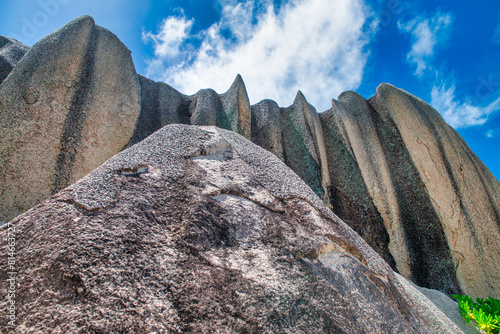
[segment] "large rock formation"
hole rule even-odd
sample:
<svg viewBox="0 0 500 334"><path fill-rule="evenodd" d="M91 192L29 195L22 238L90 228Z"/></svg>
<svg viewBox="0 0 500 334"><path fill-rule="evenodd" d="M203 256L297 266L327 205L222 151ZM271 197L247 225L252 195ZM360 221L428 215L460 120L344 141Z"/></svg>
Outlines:
<svg viewBox="0 0 500 334"><path fill-rule="evenodd" d="M353 92L344 92L331 104L333 108L319 115L300 92L291 107L281 108L273 101L265 100L251 107L251 140L276 155L301 177L329 207L343 219L371 245L394 269L421 286L440 290L448 294L465 292L474 296L500 296L500 270L495 260L500 254L500 184L457 134L432 107L408 93L387 84L381 84L374 97L368 100ZM236 127L218 121L218 115L224 112L224 98L228 93L219 95L212 90L202 90L193 97L179 95L177 104L191 124L216 125L238 132ZM229 92L242 85L239 75ZM193 100L199 103L194 107L186 108L187 101L193 106ZM240 113L246 115L247 111L245 106Z"/></svg>
<svg viewBox="0 0 500 334"><path fill-rule="evenodd" d="M7 261L0 261L0 281L15 277L17 331L25 333L117 333L223 333L432 333L437 327L441 333L461 333L447 316L424 302L428 299L417 291L409 295L389 266L350 228L332 213L304 182L275 156L233 132L211 127L202 128L184 125L169 125L114 157L84 178L0 228L0 239L4 240L11 229L15 226L17 260L10 271ZM5 289L0 289L0 309L6 309L10 302ZM9 329L8 317L0 317L0 327ZM13 269L18 273L14 276L6 274ZM2 253L6 253L7 245L2 244ZM414 301L421 301L417 309Z"/></svg>
<svg viewBox="0 0 500 334"><path fill-rule="evenodd" d="M251 113L249 100L244 83L240 75L238 75L229 90L225 93L220 95L211 89L204 89L191 96L184 95L165 83L158 83L139 75L141 90L141 112L139 116L133 138L129 143L129 146L141 141L155 131L168 124L214 125L226 129L234 131L249 139L251 135Z"/></svg>
<svg viewBox="0 0 500 334"><path fill-rule="evenodd" d="M330 142L328 148L341 146L350 156L355 158L357 167L355 176L362 178L364 185L358 188L349 184L352 170L334 170L335 179L332 197L332 202L340 202L345 198L365 198L357 203L363 203L363 209L375 224L373 237L383 241L386 237L385 233L375 234L382 231L379 227L381 221L389 234L388 248L395 261L396 266L402 275L410 278L417 284L452 293L460 290L455 277L455 266L440 222L437 218L425 190L412 161L411 155L401 140L399 133L388 118L384 119L364 98L353 92L348 92L341 95L338 100L333 102L333 108L322 115L328 125L325 131L340 133L341 143L336 145ZM350 204L340 209L348 222L362 223ZM405 112L399 108L392 108L396 112ZM363 233L363 226L356 227Z"/></svg>
<svg viewBox="0 0 500 334"><path fill-rule="evenodd" d="M8 77L0 86L0 180L0 194L2 201L0 208L0 220L7 221L37 204L51 195L83 177L122 149L131 139L140 109L140 88L130 52L115 35L96 25L91 17L85 16L75 20L36 43L14 68Z"/></svg>
<svg viewBox="0 0 500 334"><path fill-rule="evenodd" d="M332 109L318 114L300 91L291 106L282 108L269 99L250 106L243 79L238 75L227 93L221 94L206 88L191 96L186 96L168 85L136 75L129 52L114 35L95 25L90 17L81 17L37 43L15 67L0 87L0 162L4 167L0 173L0 220L7 221L82 177L123 148L140 142L165 125L175 123L216 126L239 133L280 158L341 218L355 230L394 269L420 286L441 290L447 294L464 292L476 297L492 296L500 299L500 267L496 265L500 252L500 184L460 137L429 105L408 93L387 84L380 85L375 96L367 100L353 92L345 92L332 102Z"/></svg>
<svg viewBox="0 0 500 334"><path fill-rule="evenodd" d="M439 114L426 103L411 95L388 84L383 84L378 87L376 96L367 101L355 93L342 94L330 110L320 115L325 125L325 131L332 131L332 138L340 135L339 144L358 165L354 174L356 179L362 178L365 187L355 188L348 186L354 170L332 168L332 203L364 198L363 211L376 218L370 220L380 225L381 220L390 237L388 248L400 273L419 285L436 289L449 293L461 291L477 296L500 296L500 268L494 263L500 252L500 244L491 240L500 240L500 220L498 214L500 207L500 184L451 127L447 125ZM357 212L351 209L349 205L335 211L354 226L361 223L356 217ZM382 240L387 239L385 233L381 233L377 239ZM332 143L327 143L327 150L336 146ZM357 229L363 235L362 226Z"/></svg>
<svg viewBox="0 0 500 334"><path fill-rule="evenodd" d="M29 48L30 47L14 39L2 36L0 36L0 85L10 73L19 60L28 52Z"/></svg>
<svg viewBox="0 0 500 334"><path fill-rule="evenodd" d="M412 271L410 276L418 285L422 271L429 277L441 275L450 277L450 288L452 283L450 274L456 273L456 279L459 286L464 292L477 296L493 296L500 299L500 268L497 264L500 252L500 183L472 151L456 131L446 124L440 115L429 105L408 93L387 84L383 84L378 87L376 96L369 100L388 130L395 134L392 137L384 132L384 127L380 126L379 138L386 141L385 148L389 163L390 170L399 208L400 220L407 241L405 245L410 255L408 262ZM425 266L428 272L419 265L423 262L429 262Z"/></svg>

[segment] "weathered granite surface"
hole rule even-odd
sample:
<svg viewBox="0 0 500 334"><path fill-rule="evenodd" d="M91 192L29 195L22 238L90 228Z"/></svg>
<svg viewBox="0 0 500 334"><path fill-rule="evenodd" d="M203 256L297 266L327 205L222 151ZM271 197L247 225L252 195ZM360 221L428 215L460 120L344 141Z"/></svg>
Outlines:
<svg viewBox="0 0 500 334"><path fill-rule="evenodd" d="M333 211L356 231L394 269L418 285L447 293L462 292L478 297L490 296L500 298L500 267L496 265L500 252L500 184L454 130L446 124L438 112L421 100L388 84L380 84L375 96L367 100L353 92L345 92L332 102L332 109L318 114L299 91L292 106L282 108L269 99L250 106L243 79L238 75L228 91L220 95L212 89L204 89L189 97L162 83L158 83L136 74L128 51L114 35L96 25L90 17L81 17L40 41L20 60L0 87L0 164L4 167L0 173L0 220L7 221L82 177L121 150L143 140L167 124L215 125L238 133L271 152L288 165Z"/></svg>
<svg viewBox="0 0 500 334"><path fill-rule="evenodd" d="M422 309L418 309L389 266L350 228L332 213L304 182L275 156L233 132L213 127L171 125L163 128L136 145L118 154L84 178L1 227L0 238L4 238L10 225L15 228L17 260L16 302L19 306L16 331L25 333L60 332L70 333L115 332L224 333L431 333ZM0 281L7 280L7 261L0 261ZM0 308L7 308L6 290L0 289ZM7 328L7 317L0 317L0 327ZM456 333L452 327L442 327L444 333Z"/></svg>
<svg viewBox="0 0 500 334"><path fill-rule="evenodd" d="M435 109L423 101L406 92L388 84L383 84L378 87L376 95L369 101L380 116L381 120L394 135L392 142L381 125L379 137L386 142L385 147L398 204L400 218L407 242L403 245L409 252L408 262L411 272L406 276L419 285L450 292L455 284L465 293L478 297L491 296L500 299L500 268L497 264L500 253L500 183L472 151L456 131L447 124ZM448 280L447 288L439 289L439 281Z"/></svg>
<svg viewBox="0 0 500 334"><path fill-rule="evenodd" d="M431 328L432 333L444 333L451 332L459 334L463 333L470 334L476 334L480 332L478 328L474 326L472 322L466 323L460 314L457 302L439 291L420 287L416 285L399 274L395 274L397 278L406 292L407 297L416 305L419 314L424 318L424 322Z"/></svg>
<svg viewBox="0 0 500 334"><path fill-rule="evenodd" d="M464 292L475 296L500 296L500 270L495 260L500 254L500 184L454 130L446 124L438 112L421 100L388 84L381 84L373 98L367 100L353 92L345 92L332 102L332 108L319 115L300 92L291 106L283 109L269 99L251 106L251 140L275 154L300 176L331 209L343 219L373 247L394 269L420 286L439 290L448 294ZM183 97L190 102L190 124L217 125L230 130L239 131L235 126L219 121L223 109L222 96L210 89L200 91L193 97ZM239 76L230 91L239 83Z"/></svg>
<svg viewBox="0 0 500 334"><path fill-rule="evenodd" d="M91 17L83 15L39 41L30 50L17 64L0 86L0 191L0 219L6 222L84 176L121 150L131 139L140 110L140 93L138 80L129 51L114 34L96 25Z"/></svg>

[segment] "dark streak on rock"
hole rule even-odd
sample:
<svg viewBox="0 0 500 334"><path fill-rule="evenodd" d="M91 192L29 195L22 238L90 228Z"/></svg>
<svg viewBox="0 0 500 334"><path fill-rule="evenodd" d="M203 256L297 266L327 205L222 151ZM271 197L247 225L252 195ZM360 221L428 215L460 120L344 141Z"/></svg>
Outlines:
<svg viewBox="0 0 500 334"><path fill-rule="evenodd" d="M400 219L409 252L408 264L411 270L412 279L417 285L442 291L448 294L460 294L461 290L458 283L451 253L442 224L433 206L425 186L396 126L390 118L384 119L370 106L371 117L376 129L379 140L383 148L396 194L400 213Z"/></svg>
<svg viewBox="0 0 500 334"><path fill-rule="evenodd" d="M64 122L63 133L60 142L60 152L56 164L52 194L56 193L70 184L72 169L77 153L78 148L81 143L81 137L86 117L84 107L92 98L91 94L95 67L95 53L98 42L98 30L94 27L89 37L86 52L79 77L80 79L72 98L68 113Z"/></svg>
<svg viewBox="0 0 500 334"><path fill-rule="evenodd" d="M396 263L388 248L390 238L380 214L376 208L362 176L358 162L352 154L353 150L350 142L346 142L340 133L346 132L344 124L340 118L338 123L334 121L333 108L319 115L322 125L328 161L331 185L327 190L330 199L329 203L333 212L343 220L352 228L391 266L393 270L397 271Z"/></svg>
<svg viewBox="0 0 500 334"><path fill-rule="evenodd" d="M150 134L158 130L161 126L161 118L159 104L159 86L152 81L142 76L139 76L139 81L141 89L141 109L133 136L129 145L132 145L139 142L145 138Z"/></svg>

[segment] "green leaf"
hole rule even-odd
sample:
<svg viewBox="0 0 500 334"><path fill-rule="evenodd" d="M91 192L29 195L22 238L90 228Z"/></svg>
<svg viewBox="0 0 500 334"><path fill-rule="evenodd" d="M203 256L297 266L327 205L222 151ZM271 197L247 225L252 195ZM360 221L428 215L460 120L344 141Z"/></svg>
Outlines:
<svg viewBox="0 0 500 334"><path fill-rule="evenodd" d="M475 325L488 334L500 334L500 301L496 299L489 297L487 299L477 298L475 303L471 297L464 295L451 295L458 303L459 311L467 324L472 320L475 320Z"/></svg>
<svg viewBox="0 0 500 334"><path fill-rule="evenodd" d="M485 313L482 309L474 309L473 311L475 319L477 323L476 326L487 333L494 333L494 330L496 326L495 321L492 315L490 314Z"/></svg>
<svg viewBox="0 0 500 334"><path fill-rule="evenodd" d="M495 299L490 297L488 297L488 299L484 302L489 305L490 305L492 309L492 313L495 314L499 315L500 313L500 300Z"/></svg>

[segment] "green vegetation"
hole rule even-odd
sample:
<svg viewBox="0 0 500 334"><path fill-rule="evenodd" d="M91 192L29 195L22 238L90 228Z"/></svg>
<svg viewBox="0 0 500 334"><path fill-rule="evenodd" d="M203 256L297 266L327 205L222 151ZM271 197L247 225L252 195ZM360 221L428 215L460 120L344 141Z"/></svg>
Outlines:
<svg viewBox="0 0 500 334"><path fill-rule="evenodd" d="M467 323L474 319L475 325L488 334L500 334L500 300L489 297L485 300L477 297L476 302L470 297L466 295L453 295L453 298L458 301L459 311Z"/></svg>

